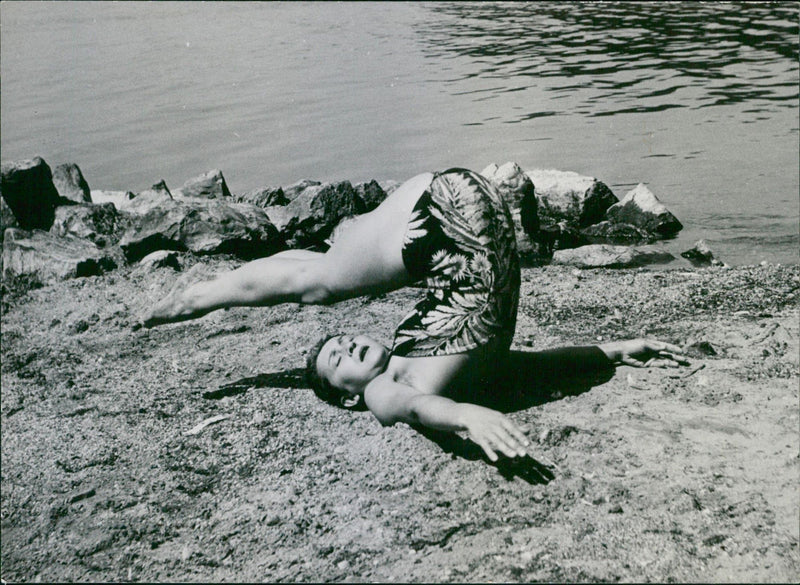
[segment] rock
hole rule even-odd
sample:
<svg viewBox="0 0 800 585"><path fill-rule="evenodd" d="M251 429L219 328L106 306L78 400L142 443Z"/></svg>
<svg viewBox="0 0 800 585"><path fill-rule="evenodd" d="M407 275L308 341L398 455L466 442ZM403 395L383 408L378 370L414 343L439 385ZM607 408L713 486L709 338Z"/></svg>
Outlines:
<svg viewBox="0 0 800 585"><path fill-rule="evenodd" d="M321 182L307 179L305 179L288 186L283 189L286 197L289 201L293 200L308 188L321 185Z"/></svg>
<svg viewBox="0 0 800 585"><path fill-rule="evenodd" d="M515 162L507 162L500 166L494 163L487 166L480 174L491 181L491 182L506 200L510 208L519 208L521 202L524 196L530 193L534 190L534 186L531 180Z"/></svg>
<svg viewBox="0 0 800 585"><path fill-rule="evenodd" d="M674 260L674 256L668 252L646 247L642 248L623 246L615 246L604 244L594 244L576 248L556 251L553 256L552 263L587 268L626 268L642 266L650 264L664 263Z"/></svg>
<svg viewBox="0 0 800 585"><path fill-rule="evenodd" d="M724 263L714 257L713 253L705 241L701 239L702 240L697 241L691 249L681 253L680 255L691 262L695 266L722 266Z"/></svg>
<svg viewBox="0 0 800 585"><path fill-rule="evenodd" d="M558 224L553 226L547 226L540 229L536 236L536 240L540 245L542 250L550 249L549 255L556 250L575 248L587 245L591 242L581 232L562 221Z"/></svg>
<svg viewBox="0 0 800 585"><path fill-rule="evenodd" d="M179 190L183 197L192 198L217 199L227 198L231 197L231 194L220 169L213 169L197 177L188 180Z"/></svg>
<svg viewBox="0 0 800 585"><path fill-rule="evenodd" d="M266 209L268 217L281 234L287 246L291 248L298 248L324 250L328 247L326 241L343 218L363 213L366 209L365 203L358 195L348 180L341 182L310 186L305 189L285 206L272 206Z"/></svg>
<svg viewBox="0 0 800 585"><path fill-rule="evenodd" d="M180 271L180 265L178 259L178 254L174 251L162 250L158 250L147 255L139 261L139 265L144 267L151 268L170 267Z"/></svg>
<svg viewBox="0 0 800 585"><path fill-rule="evenodd" d="M275 205L281 206L289 204L289 200L281 187L267 187L255 190L239 195L233 197L236 202L248 203L263 208Z"/></svg>
<svg viewBox="0 0 800 585"><path fill-rule="evenodd" d="M3 197L16 218L21 228L28 230L33 229L47 230L51 227L55 214L55 209L61 202L58 192L53 184L51 170L44 160L38 156L32 159L18 162L3 163L0 169L1 178L0 185Z"/></svg>
<svg viewBox="0 0 800 585"><path fill-rule="evenodd" d="M71 235L89 240L101 247L116 239L114 235L117 229L118 211L113 203L96 204L92 203L82 203L74 205L64 205L56 208L54 223L50 229L51 233L57 236Z"/></svg>
<svg viewBox="0 0 800 585"><path fill-rule="evenodd" d="M356 198L361 199L364 209L364 213L371 211L380 205L386 197L386 193L376 180L368 183L360 183L355 186ZM359 219L357 215L349 215L337 223L330 235L325 240L326 246L332 246L336 239Z"/></svg>
<svg viewBox="0 0 800 585"><path fill-rule="evenodd" d="M602 221L607 209L618 201L612 191L603 183L594 178L580 175L574 172L535 169L525 172L535 186L535 190L538 201L538 217L541 225L554 225L564 221L570 228L579 229Z"/></svg>
<svg viewBox="0 0 800 585"><path fill-rule="evenodd" d="M89 241L69 235L60 237L41 230L28 231L11 228L5 232L3 251L3 271L4 277L12 276L35 275L43 282L60 279L96 275L115 268L117 264L112 255L102 250Z"/></svg>
<svg viewBox="0 0 800 585"><path fill-rule="evenodd" d="M277 251L281 243L278 232L263 210L255 206L243 203L227 203L217 200L197 200L190 202L171 202L154 207L137 219L132 227L124 234L119 244L129 262L137 261L153 251L162 250L190 251L199 254L229 253L248 259L268 255Z"/></svg>
<svg viewBox="0 0 800 585"><path fill-rule="evenodd" d="M162 179L157 183L151 186L151 187L148 191L165 194L171 197L172 195L166 184L165 180Z"/></svg>
<svg viewBox="0 0 800 585"><path fill-rule="evenodd" d="M19 223L4 198L0 197L0 238L2 238L7 228L20 228Z"/></svg>
<svg viewBox="0 0 800 585"><path fill-rule="evenodd" d="M644 184L640 184L632 190L626 194L622 200L608 208L606 212L607 219L615 223L626 223L631 224L647 232L655 234L663 238L672 236L682 229L682 225Z"/></svg>
<svg viewBox="0 0 800 585"><path fill-rule="evenodd" d="M367 183L360 183L355 186L356 195L363 201L365 212L371 211L379 206L386 198L387 194L377 181L373 180Z"/></svg>
<svg viewBox="0 0 800 585"><path fill-rule="evenodd" d="M169 203L175 201L171 193L163 180L146 190L136 193L129 191L97 190L91 191L91 198L93 203L113 203L118 211L128 212L138 214L144 214L152 208L165 203Z"/></svg>
<svg viewBox="0 0 800 585"><path fill-rule="evenodd" d="M539 254L538 236L539 228L538 203L536 198L534 184L516 163L508 162L499 167L493 163L485 168L480 174L490 180L507 202L514 222L518 251L521 257L525 257L532 253Z"/></svg>
<svg viewBox="0 0 800 585"><path fill-rule="evenodd" d="M52 181L60 196L66 199L77 202L91 202L91 191L80 169L76 164L71 163L67 163L56 166L52 174Z"/></svg>
<svg viewBox="0 0 800 585"><path fill-rule="evenodd" d="M712 344L706 340L702 340L693 343L687 346L684 351L687 356L690 357L701 358L711 356L717 356L718 353Z"/></svg>
<svg viewBox="0 0 800 585"><path fill-rule="evenodd" d="M133 192L129 191L91 190L91 201L94 203L113 203L118 210L124 210L132 199L136 196Z"/></svg>
<svg viewBox="0 0 800 585"><path fill-rule="evenodd" d="M66 499L67 504L73 504L88 498L94 497L96 495L96 491L94 487L85 487L73 491Z"/></svg>
<svg viewBox="0 0 800 585"><path fill-rule="evenodd" d="M289 209L289 205L275 205L264 208L264 209L271 223L276 227L284 241L288 240L284 231L289 228L298 221L298 213L296 209ZM287 243L287 247L292 247Z"/></svg>
<svg viewBox="0 0 800 585"><path fill-rule="evenodd" d="M384 180L379 183L382 189L383 189L387 196L397 189L402 183L398 181L392 180Z"/></svg>
<svg viewBox="0 0 800 585"><path fill-rule="evenodd" d="M143 215L155 208L166 205L171 205L175 200L163 180L154 185L149 189L135 194L132 198L122 201L123 205L118 209L137 214Z"/></svg>
<svg viewBox="0 0 800 585"><path fill-rule="evenodd" d="M615 223L606 220L580 230L580 233L591 243L628 244L651 243L658 239L655 235L647 232L629 223Z"/></svg>

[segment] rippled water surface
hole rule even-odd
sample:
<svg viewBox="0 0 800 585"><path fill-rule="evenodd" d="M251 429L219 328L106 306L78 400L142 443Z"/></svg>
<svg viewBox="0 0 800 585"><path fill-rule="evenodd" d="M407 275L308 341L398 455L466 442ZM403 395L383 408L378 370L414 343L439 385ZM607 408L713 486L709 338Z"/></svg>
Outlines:
<svg viewBox="0 0 800 585"><path fill-rule="evenodd" d="M481 170L490 162L516 161L524 168L557 168L599 177L620 197L639 182L645 182L686 226L677 239L664 245L676 254L703 236L728 263L798 262L800 200L798 114L798 3L674 3L271 3L16 2L0 4L3 161L42 155L51 165L69 161L79 163L92 188L142 190L163 177L172 189L209 168L221 168L233 192L302 179L403 179L422 171L457 165Z"/></svg>

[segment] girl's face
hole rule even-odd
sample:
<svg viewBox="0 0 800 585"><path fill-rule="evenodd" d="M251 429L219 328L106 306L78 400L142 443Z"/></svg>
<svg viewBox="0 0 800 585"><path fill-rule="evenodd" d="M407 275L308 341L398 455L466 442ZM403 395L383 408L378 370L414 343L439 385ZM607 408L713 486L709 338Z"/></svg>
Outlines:
<svg viewBox="0 0 800 585"><path fill-rule="evenodd" d="M322 348L317 359L317 370L321 377L325 378L333 386L347 391L353 394L363 394L364 389L369 382L384 371L389 358L389 351L385 346L370 337L362 335L355 336L345 335L339 335L328 340Z"/></svg>

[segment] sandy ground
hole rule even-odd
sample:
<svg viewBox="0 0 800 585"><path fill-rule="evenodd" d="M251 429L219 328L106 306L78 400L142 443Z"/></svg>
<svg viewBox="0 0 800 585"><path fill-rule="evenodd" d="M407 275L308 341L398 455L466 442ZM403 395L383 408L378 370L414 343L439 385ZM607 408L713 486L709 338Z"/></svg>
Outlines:
<svg viewBox="0 0 800 585"><path fill-rule="evenodd" d="M57 283L22 294L4 290L2 324L2 576L5 581L506 581L797 582L800 575L798 368L799 266L610 271L581 271L553 266L525 269L515 349L531 350L647 335L692 348L692 365L676 370L620 368L601 377L575 376L569 383L535 384L509 415L530 433L532 459L519 465L489 465L463 437L431 439L404 425L383 429L369 412L350 413L322 404L302 384L303 351L325 331L363 331L389 343L393 328L420 293L414 289L322 307L287 306L219 311L196 321L148 330L131 328L144 307L163 296L181 274L170 269L127 268L112 274ZM210 271L234 267L236 260L206 259ZM186 432L214 415L227 417L193 435ZM197 260L185 257L184 271Z"/></svg>

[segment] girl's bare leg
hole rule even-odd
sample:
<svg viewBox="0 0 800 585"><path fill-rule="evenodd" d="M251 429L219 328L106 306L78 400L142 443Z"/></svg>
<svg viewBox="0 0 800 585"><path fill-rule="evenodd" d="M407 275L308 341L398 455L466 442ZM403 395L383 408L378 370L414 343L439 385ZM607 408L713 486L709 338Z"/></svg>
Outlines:
<svg viewBox="0 0 800 585"><path fill-rule="evenodd" d="M429 184L431 175L421 175L403 184L377 209L360 217L325 254L299 250L291 250L253 261L207 282L198 282L181 291L175 291L160 302L143 317L143 325L148 327L196 318L216 309L237 306L266 306L289 302L312 304L326 304L365 294L393 290L411 282L402 259L402 246L408 217L419 195Z"/></svg>
<svg viewBox="0 0 800 585"><path fill-rule="evenodd" d="M250 262L235 270L218 276L212 280L192 283L187 287L178 286L166 297L155 305L143 318L143 325L147 327L197 318L217 309L236 306L261 305L275 304L292 300L292 287L296 286L292 278L302 271L299 267L314 261L323 254L302 250L291 250ZM187 276L191 277L191 271Z"/></svg>

